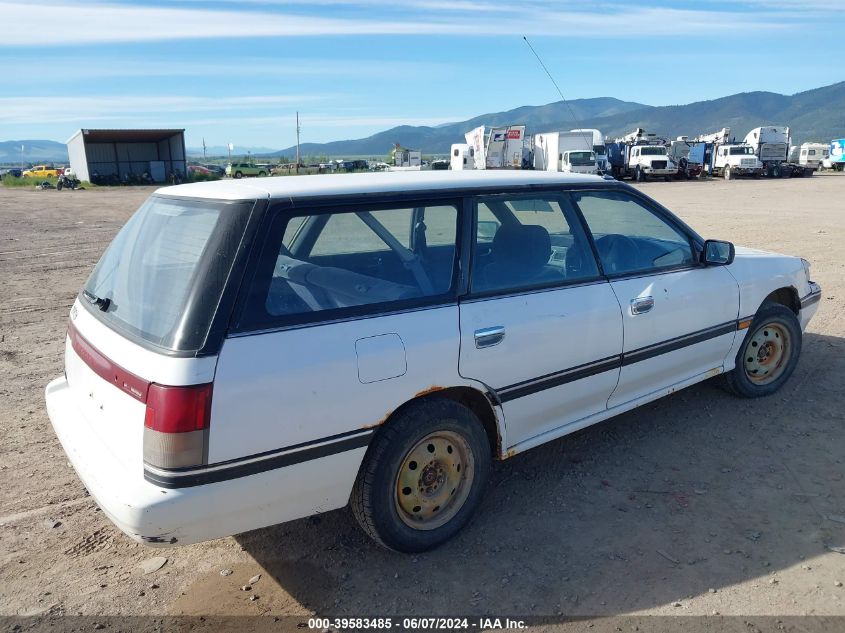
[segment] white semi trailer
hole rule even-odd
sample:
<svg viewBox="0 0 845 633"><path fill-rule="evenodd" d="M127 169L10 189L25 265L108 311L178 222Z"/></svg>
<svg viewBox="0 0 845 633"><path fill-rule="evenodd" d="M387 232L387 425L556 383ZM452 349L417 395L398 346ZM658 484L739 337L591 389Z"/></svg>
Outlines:
<svg viewBox="0 0 845 633"><path fill-rule="evenodd" d="M593 137L581 131L571 131L569 132L556 132L538 133L534 135L533 165L535 170L575 173L595 174L598 170L596 154L593 150Z"/></svg>
<svg viewBox="0 0 845 633"><path fill-rule="evenodd" d="M488 129L482 125L465 134L467 144L474 149L475 169L521 169L527 157L528 153L525 144L525 125L514 125L493 127Z"/></svg>

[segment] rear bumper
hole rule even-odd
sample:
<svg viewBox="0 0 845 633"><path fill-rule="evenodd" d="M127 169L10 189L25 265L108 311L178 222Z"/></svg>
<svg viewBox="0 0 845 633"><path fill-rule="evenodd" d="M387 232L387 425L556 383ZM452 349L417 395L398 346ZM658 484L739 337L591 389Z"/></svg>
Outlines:
<svg viewBox="0 0 845 633"><path fill-rule="evenodd" d="M77 406L66 379L62 377L49 383L45 391L47 411L56 434L77 474L107 517L125 533L136 541L156 546L194 543L231 535L339 508L346 504L366 447L359 448L286 467L216 483L178 489L162 488L144 479L143 464L138 463L137 468L129 469L116 458L93 431Z"/></svg>

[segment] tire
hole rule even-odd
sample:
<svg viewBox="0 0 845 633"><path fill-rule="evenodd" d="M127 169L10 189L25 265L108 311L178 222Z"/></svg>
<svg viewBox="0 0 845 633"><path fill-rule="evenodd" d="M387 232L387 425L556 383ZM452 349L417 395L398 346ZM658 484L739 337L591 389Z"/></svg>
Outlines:
<svg viewBox="0 0 845 633"><path fill-rule="evenodd" d="M60 180L59 180L56 185L56 189L59 191L61 191L63 187L62 181Z"/></svg>
<svg viewBox="0 0 845 633"><path fill-rule="evenodd" d="M780 304L765 303L757 312L746 334L745 340L737 355L735 368L724 375L724 384L730 393L741 397L752 398L770 395L779 390L792 374L798 362L802 346L802 332L796 316L790 309ZM765 361L760 361L764 348L767 352Z"/></svg>
<svg viewBox="0 0 845 633"><path fill-rule="evenodd" d="M723 171L724 179L727 180L731 180L733 175L731 170L729 166L726 166Z"/></svg>
<svg viewBox="0 0 845 633"><path fill-rule="evenodd" d="M243 174L241 171L237 171L234 176L236 179L240 179L243 178Z"/></svg>
<svg viewBox="0 0 845 633"><path fill-rule="evenodd" d="M377 434L370 446L352 491L350 502L353 513L363 530L378 543L386 548L406 553L426 551L440 545L455 535L470 520L482 497L491 467L491 449L486 433L476 416L464 405L445 399L431 399L412 404L395 415ZM420 469L418 459L434 457L424 468ZM423 477L432 477L426 490ZM416 490L407 484L416 484Z"/></svg>
<svg viewBox="0 0 845 633"><path fill-rule="evenodd" d="M266 172L262 171L259 171L258 173L258 177L262 177L266 176Z"/></svg>
<svg viewBox="0 0 845 633"><path fill-rule="evenodd" d="M782 170L780 166L779 165L775 165L772 169L772 177L777 178L783 177L782 176Z"/></svg>

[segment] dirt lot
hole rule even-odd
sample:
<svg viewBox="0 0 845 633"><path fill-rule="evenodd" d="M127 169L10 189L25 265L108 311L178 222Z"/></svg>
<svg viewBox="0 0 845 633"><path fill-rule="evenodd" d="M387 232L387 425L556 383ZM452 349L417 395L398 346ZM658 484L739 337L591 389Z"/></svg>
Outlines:
<svg viewBox="0 0 845 633"><path fill-rule="evenodd" d="M158 551L136 545L114 528L85 493L53 434L43 406L43 386L62 371L63 334L71 301L109 240L150 191L140 188L67 192L0 189L0 614L159 614L453 614L532 614L549 616L641 614L845 615L845 554L828 549L845 545L845 176L822 175L806 180L650 183L641 187L708 237L808 257L825 294L805 337L804 353L795 376L778 395L755 401L736 400L708 382L498 464L479 515L459 537L434 552L412 557L382 551L364 536L346 509L201 545ZM169 559L160 570L145 575L138 565L161 553ZM240 590L250 577L263 575L250 592Z"/></svg>

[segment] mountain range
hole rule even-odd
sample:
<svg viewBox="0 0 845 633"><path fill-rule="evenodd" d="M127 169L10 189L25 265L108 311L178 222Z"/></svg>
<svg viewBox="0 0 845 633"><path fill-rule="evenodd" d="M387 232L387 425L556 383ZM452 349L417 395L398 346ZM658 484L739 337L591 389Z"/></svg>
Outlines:
<svg viewBox="0 0 845 633"><path fill-rule="evenodd" d="M529 133L579 128L597 128L610 137L620 136L640 127L664 137L689 136L717 131L724 127L730 127L737 139L742 139L751 129L763 125L787 125L791 127L793 144L845 137L845 81L835 84L790 95L759 91L738 94L684 105L654 106L607 97L561 101L539 106L522 106L508 111L483 114L464 121L435 126L398 126L363 138L322 143L302 143L299 150L303 156L325 155L340 158L355 156L384 157L396 143L431 154L448 154L451 144L462 142L466 132L480 125L492 126L514 124L526 124ZM21 144L25 147L24 160L28 162L68 161L65 144L47 140L0 141L0 163L18 163L21 159ZM273 152L271 148L235 146L235 152L239 157L248 151L254 156L270 157L295 156L295 146ZM208 147L208 155L226 156L225 146ZM202 148L188 148L189 155L201 156Z"/></svg>
<svg viewBox="0 0 845 633"><path fill-rule="evenodd" d="M401 126L392 128L361 139L301 144L300 150L303 155L349 156L354 155L383 156L397 143L430 154L447 154L452 143L463 142L465 133L479 125L525 124L529 133L580 128L597 128L610 137L622 136L639 127L668 138L684 135L692 136L713 132L728 126L739 141L753 128L765 125L787 125L791 128L793 145L808 141L826 142L834 138L845 137L845 81L832 85L790 95L759 91L738 94L684 105L652 106L605 97L556 102L541 106L523 106L509 111L484 114L465 121L432 127L424 126ZM276 152L273 156L295 156L295 146Z"/></svg>
<svg viewBox="0 0 845 633"><path fill-rule="evenodd" d="M0 164L10 164L14 165L43 162L51 162L66 163L68 159L67 146L63 143L50 140L16 140L0 141Z"/></svg>

